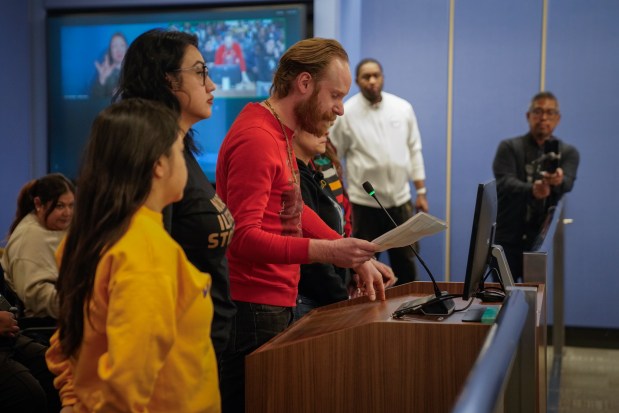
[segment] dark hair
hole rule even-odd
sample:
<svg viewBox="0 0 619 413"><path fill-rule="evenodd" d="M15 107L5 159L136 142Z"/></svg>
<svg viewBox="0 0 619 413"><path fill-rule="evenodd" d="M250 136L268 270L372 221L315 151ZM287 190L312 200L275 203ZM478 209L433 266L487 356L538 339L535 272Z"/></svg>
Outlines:
<svg viewBox="0 0 619 413"><path fill-rule="evenodd" d="M320 80L324 74L326 67L335 59L341 59L348 62L348 56L341 44L337 41L332 39L316 38L310 38L298 42L291 46L281 57L276 71L274 75L273 83L270 90L271 94L279 98L287 97L290 92L293 82L300 73L307 72L316 80Z"/></svg>
<svg viewBox="0 0 619 413"><path fill-rule="evenodd" d="M127 99L112 105L100 113L94 121L83 159L78 180L78 191L72 223L67 234L60 265L57 286L60 308L58 321L60 342L65 355L71 356L78 350L83 336L84 326L84 307L89 317L87 304L92 296L95 276L100 257L125 233L134 214L144 203L151 190L154 166L161 156L170 154L178 133L178 115L161 103L140 99Z"/></svg>
<svg viewBox="0 0 619 413"><path fill-rule="evenodd" d="M356 80L359 76L360 71L362 67L362 66L368 63L374 63L378 65L380 69L381 73L383 73L383 69L381 63L377 60L373 58L363 58L357 65L355 70L356 72Z"/></svg>
<svg viewBox="0 0 619 413"><path fill-rule="evenodd" d="M533 97L530 102L529 107L529 112L533 107L534 103L542 99L547 99L552 100L556 102L558 107L559 103L557 98L556 97L552 92L548 91L542 91L533 96Z"/></svg>
<svg viewBox="0 0 619 413"><path fill-rule="evenodd" d="M9 237L24 217L35 210L35 206L34 199L38 197L42 205L46 208L45 215L46 220L55 208L60 196L69 192L75 193L75 186L70 180L60 173L52 173L43 177L31 181L25 184L21 189L18 195L17 202L17 207L15 217L9 229Z"/></svg>
<svg viewBox="0 0 619 413"><path fill-rule="evenodd" d="M141 98L161 102L180 115L181 109L180 103L172 90L172 84L168 79L173 78L175 82L182 83L182 78L176 70L180 67L188 46L198 47L198 39L196 35L179 31L156 28L143 33L132 42L125 55L120 75L118 87L114 95L113 101L131 98ZM193 137L192 129L185 135L185 146L194 153L198 152L198 148Z"/></svg>
<svg viewBox="0 0 619 413"><path fill-rule="evenodd" d="M107 55L109 59L110 62L113 62L112 49L112 40L117 37L121 38L125 43L125 45L128 45L128 42L125 36L122 32L115 32L110 38L109 45L108 43Z"/></svg>

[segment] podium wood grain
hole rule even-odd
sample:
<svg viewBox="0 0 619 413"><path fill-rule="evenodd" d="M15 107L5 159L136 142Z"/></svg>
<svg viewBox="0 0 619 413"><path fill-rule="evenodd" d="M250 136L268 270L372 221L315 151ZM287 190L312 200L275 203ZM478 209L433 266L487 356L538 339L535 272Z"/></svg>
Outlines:
<svg viewBox="0 0 619 413"><path fill-rule="evenodd" d="M314 310L298 322L251 354L246 359L246 412L284 412L449 412L484 342L489 326L481 323L462 323L462 313L455 313L448 317L434 317L414 316L405 321L393 320L390 314L402 303L418 296L432 293L431 283L415 282L389 289L387 302L370 302L363 297ZM454 293L461 293L463 283L440 283L440 289ZM463 308L467 304L456 298L456 308Z"/></svg>

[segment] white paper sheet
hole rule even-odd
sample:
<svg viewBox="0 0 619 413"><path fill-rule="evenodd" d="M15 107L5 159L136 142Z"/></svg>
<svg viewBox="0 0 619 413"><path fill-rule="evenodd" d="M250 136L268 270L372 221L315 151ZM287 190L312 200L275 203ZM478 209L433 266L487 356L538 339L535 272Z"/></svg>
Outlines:
<svg viewBox="0 0 619 413"><path fill-rule="evenodd" d="M376 238L372 242L381 246L380 250L381 252L391 248L405 247L414 243L424 237L430 235L443 231L447 228L447 223L433 216L423 212L419 212L402 224L395 228Z"/></svg>

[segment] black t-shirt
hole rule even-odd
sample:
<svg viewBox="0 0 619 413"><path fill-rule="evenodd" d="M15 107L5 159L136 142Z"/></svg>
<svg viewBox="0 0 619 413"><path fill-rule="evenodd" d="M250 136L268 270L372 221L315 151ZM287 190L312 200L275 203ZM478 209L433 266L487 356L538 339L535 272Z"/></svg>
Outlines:
<svg viewBox="0 0 619 413"><path fill-rule="evenodd" d="M230 322L236 311L235 306L231 299L227 260L225 254L231 241L234 229L234 220L228 208L216 193L214 188L207 178L190 150L186 148L184 153L188 172L188 180L184 192L183 199L164 210L164 220L166 224L166 229L171 232L172 237L181 245L191 263L201 271L210 273L212 278L211 294L214 306L214 312L211 335L216 354L220 355L226 347L230 332Z"/></svg>

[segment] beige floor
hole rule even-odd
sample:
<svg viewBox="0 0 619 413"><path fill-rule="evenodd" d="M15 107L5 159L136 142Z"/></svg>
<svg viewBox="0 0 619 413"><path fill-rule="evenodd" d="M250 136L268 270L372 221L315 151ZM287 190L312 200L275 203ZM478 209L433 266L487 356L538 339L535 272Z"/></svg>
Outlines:
<svg viewBox="0 0 619 413"><path fill-rule="evenodd" d="M564 352L559 390L559 413L619 413L619 350L573 347L566 347ZM548 357L549 367L550 370L552 362L552 357Z"/></svg>

